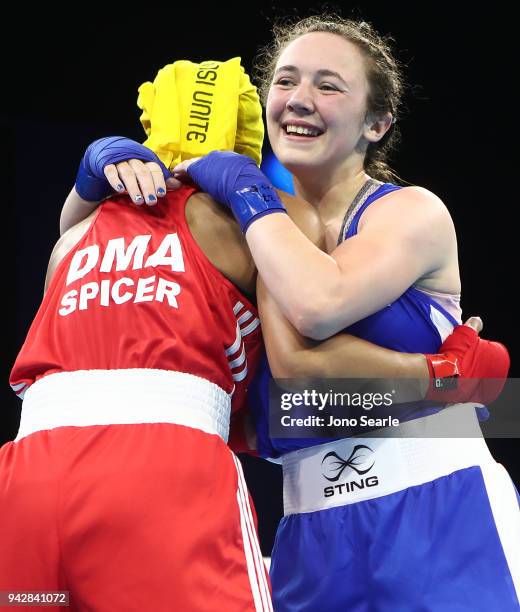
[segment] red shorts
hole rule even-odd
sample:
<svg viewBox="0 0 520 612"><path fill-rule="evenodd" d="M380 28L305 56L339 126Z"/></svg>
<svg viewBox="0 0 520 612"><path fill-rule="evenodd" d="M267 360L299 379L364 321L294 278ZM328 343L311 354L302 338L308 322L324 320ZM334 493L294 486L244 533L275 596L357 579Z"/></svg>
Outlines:
<svg viewBox="0 0 520 612"><path fill-rule="evenodd" d="M252 510L239 462L219 436L177 424L148 423L138 424L62 427L33 433L16 442L8 442L0 450L0 590L44 591L65 590L70 592L70 608L84 610L145 611L177 610L182 612L272 610L267 579L258 543Z"/></svg>

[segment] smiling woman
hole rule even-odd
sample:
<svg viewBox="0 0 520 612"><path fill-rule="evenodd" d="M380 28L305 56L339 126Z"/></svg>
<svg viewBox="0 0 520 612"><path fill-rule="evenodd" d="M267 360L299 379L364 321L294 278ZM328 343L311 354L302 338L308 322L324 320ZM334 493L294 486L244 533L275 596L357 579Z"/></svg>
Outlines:
<svg viewBox="0 0 520 612"><path fill-rule="evenodd" d="M379 141L387 131L392 121L391 113L372 114L367 107L368 92L370 88L364 68L363 56L356 46L334 34L326 32L313 32L298 38L289 45L279 59L267 101L267 124L271 144L277 151L280 160L291 172L315 165L318 155L321 167L335 167L345 161L354 162L353 155L359 158L364 157L368 146ZM304 52L309 44L321 51L310 56ZM319 113L308 113L313 106L319 107ZM335 70L319 68L324 65L334 66ZM362 135L366 140L356 149ZM298 57L306 57L305 61L299 61Z"/></svg>
<svg viewBox="0 0 520 612"><path fill-rule="evenodd" d="M174 170L187 172L196 183L233 211L242 228L263 283L281 311L277 319L267 312L263 284L259 289L260 313L269 361L275 376L352 376L352 365L337 356L342 331L391 349L410 352L437 351L444 338L461 322L460 285L456 234L449 211L436 195L418 186L401 187L384 159L396 138L402 79L387 42L368 24L327 16L310 18L277 30L274 44L264 55L261 69L268 133L274 154L293 175L295 192L313 205L326 229L326 253L322 252L302 234L288 216L266 178L238 160L215 153L197 162L185 162ZM256 409L259 446L267 456L281 457L284 473L284 517L277 532L271 568L275 610L445 610L447 604L462 610L519 610L520 559L515 541L520 541L520 515L515 488L505 470L493 460L481 434L474 408L460 404L448 409L415 410L397 433L390 427L379 429L376 439L355 437L320 444L323 440L268 438L269 402L266 396ZM374 454L374 486L353 490L351 472L344 471L338 490L329 495L322 465L327 456L349 457L362 444ZM327 366L305 367L290 355L322 354ZM293 332L284 332L283 314L302 336L325 342L307 347ZM467 430L466 438L449 438L460 419ZM439 423L446 438L428 436Z"/></svg>
<svg viewBox="0 0 520 612"><path fill-rule="evenodd" d="M396 178L386 162L387 156L399 139L399 129L397 123L403 88L403 80L398 63L391 53L389 42L375 33L369 24L331 18L309 17L292 26L282 25L275 26L273 43L264 49L257 62L257 71L260 82L260 95L269 110L267 121L270 141L274 145L276 138L277 115L283 112L284 104L306 105L314 92L320 95L320 122L314 125L303 117L295 118L293 125L308 126L322 134L328 128L334 129L335 124L339 128L349 121L348 113L354 104L358 104L358 124L367 114L373 118L383 119L382 135L367 143L363 164L366 171L374 178L385 180ZM306 52L314 37L316 43L312 55ZM289 167L290 159L280 159L285 167ZM283 152L279 149L278 155L283 156Z"/></svg>

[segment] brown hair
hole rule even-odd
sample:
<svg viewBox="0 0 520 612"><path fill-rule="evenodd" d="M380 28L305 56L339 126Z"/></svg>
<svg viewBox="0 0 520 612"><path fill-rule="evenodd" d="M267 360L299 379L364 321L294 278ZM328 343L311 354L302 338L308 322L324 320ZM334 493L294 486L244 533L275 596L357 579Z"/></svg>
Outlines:
<svg viewBox="0 0 520 612"><path fill-rule="evenodd" d="M287 23L276 23L273 28L273 41L261 50L255 61L255 71L259 86L260 97L265 106L276 64L282 52L292 41L310 32L327 32L339 35L359 48L366 60L366 74L369 85L368 112L376 115L391 111L394 123L379 142L369 144L364 162L364 170L374 178L385 181L400 180L387 164L387 157L399 140L399 129L396 123L398 118L404 84L399 62L393 57L390 45L392 38L380 36L368 22L346 19L334 14L312 16Z"/></svg>

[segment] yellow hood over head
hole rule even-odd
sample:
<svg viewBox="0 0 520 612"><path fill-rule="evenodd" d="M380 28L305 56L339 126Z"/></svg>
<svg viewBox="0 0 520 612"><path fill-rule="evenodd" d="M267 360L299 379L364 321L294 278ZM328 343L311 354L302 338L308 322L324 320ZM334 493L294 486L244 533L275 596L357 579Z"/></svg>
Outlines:
<svg viewBox="0 0 520 612"><path fill-rule="evenodd" d="M153 150L170 170L183 160L204 155L214 150L232 150L249 156L259 165L261 161L261 151L264 133L262 110L257 91L242 66L240 58L236 57L224 62L208 61L197 63L185 60L179 60L160 69L153 82L145 82L139 88L138 107L143 110L140 119L148 138L143 144Z"/></svg>

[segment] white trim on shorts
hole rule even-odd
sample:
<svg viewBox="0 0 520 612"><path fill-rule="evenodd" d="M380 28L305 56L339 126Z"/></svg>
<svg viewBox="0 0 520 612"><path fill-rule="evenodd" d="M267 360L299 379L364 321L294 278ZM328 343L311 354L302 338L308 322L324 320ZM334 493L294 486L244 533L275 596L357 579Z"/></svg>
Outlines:
<svg viewBox="0 0 520 612"><path fill-rule="evenodd" d="M494 464L493 459L482 436L474 406L469 404L449 406L436 414L403 423L398 427L379 430L369 438L352 437L287 453L282 458L284 489L284 515L308 512L345 505L390 494L413 486L425 483L467 467ZM450 435L454 432L467 437L431 437L427 436Z"/></svg>
<svg viewBox="0 0 520 612"><path fill-rule="evenodd" d="M514 588L520 604L520 512L519 503L514 486L509 475L503 466L495 462L481 466L484 481L494 520L511 575Z"/></svg>
<svg viewBox="0 0 520 612"><path fill-rule="evenodd" d="M33 383L24 394L20 427L15 442L35 432L65 426L85 426L114 424L169 423L183 425L218 435L227 443L231 409L231 396L217 385L203 378L187 373L153 369L85 370L50 374Z"/></svg>
<svg viewBox="0 0 520 612"><path fill-rule="evenodd" d="M241 464L235 455L233 455L238 477L237 501L239 506L244 549L247 565L248 573L254 601L257 612L273 612L270 590L267 580L265 567L257 536L256 530L249 501L249 496Z"/></svg>

